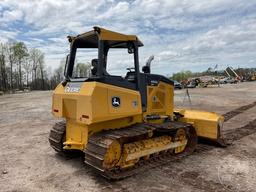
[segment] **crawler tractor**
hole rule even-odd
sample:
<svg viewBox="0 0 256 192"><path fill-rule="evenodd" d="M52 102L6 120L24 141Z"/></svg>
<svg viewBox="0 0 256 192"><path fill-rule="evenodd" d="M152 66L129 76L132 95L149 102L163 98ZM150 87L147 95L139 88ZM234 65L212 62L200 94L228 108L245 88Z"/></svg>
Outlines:
<svg viewBox="0 0 256 192"><path fill-rule="evenodd" d="M84 161L107 178L114 179L123 178L132 174L141 166L152 163L160 159L191 154L196 148L198 137L204 138L222 144L221 129L224 118L216 113L174 108L174 82L164 76L151 73L150 64L145 65L140 73L138 48L144 45L135 35L126 35L94 26L93 30L76 36L67 36L70 43L70 53L67 58L64 75L65 79L55 89L52 100L52 112L54 116L65 120L55 124L50 132L49 139L51 147L59 153L66 153L77 150L84 152ZM133 59L131 66L124 77L109 74L107 66L112 65L108 60L109 50L126 49ZM93 49L97 51L97 58L92 59L92 68L88 76L79 76L74 66L78 63L76 59L78 50L87 51L91 53Z"/></svg>

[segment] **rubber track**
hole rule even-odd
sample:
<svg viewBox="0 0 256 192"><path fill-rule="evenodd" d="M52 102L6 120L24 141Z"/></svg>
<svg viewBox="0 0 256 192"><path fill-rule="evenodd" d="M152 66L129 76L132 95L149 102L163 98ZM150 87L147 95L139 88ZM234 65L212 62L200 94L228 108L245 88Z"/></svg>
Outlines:
<svg viewBox="0 0 256 192"><path fill-rule="evenodd" d="M63 138L65 135L66 128L66 124L65 121L60 121L62 122L57 122L52 128L50 131L49 137L49 141L50 145L56 152L61 153L63 152Z"/></svg>
<svg viewBox="0 0 256 192"><path fill-rule="evenodd" d="M154 167L162 165L172 160L186 156L192 153L195 149L196 143L188 144L192 146L189 149L189 147L182 153L174 156L173 154L169 153L161 153L161 152L157 155L153 155L147 160L141 160L133 167L129 169L124 170L118 169L108 171L104 170L102 166L104 159L105 152L107 151L108 147L111 142L107 142L107 141L116 139L124 143L128 142L126 141L132 142L132 140L136 140L140 137L142 140L148 133L148 129L155 130L160 129L160 131L163 131L164 127L160 127L159 125L141 124L138 124L131 127L126 128L117 130L112 130L99 133L94 135L90 138L86 148L84 152L85 152L85 163L89 165L98 170L100 174L109 179L117 180L125 178ZM193 127L188 124L177 122L172 122L173 129L169 129L170 132L176 133L176 130L181 127L190 130L190 134L197 138L196 133ZM197 142L197 139L194 141Z"/></svg>

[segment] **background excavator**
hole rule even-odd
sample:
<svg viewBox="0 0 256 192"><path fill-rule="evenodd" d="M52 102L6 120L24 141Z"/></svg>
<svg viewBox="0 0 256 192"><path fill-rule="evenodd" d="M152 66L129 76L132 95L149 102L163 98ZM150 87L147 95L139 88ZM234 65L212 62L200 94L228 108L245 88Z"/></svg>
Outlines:
<svg viewBox="0 0 256 192"><path fill-rule="evenodd" d="M93 167L104 176L111 179L119 179L128 176L131 171L143 166L144 162L152 162L151 159L169 158L171 156L186 155L192 153L196 148L198 137L204 138L218 143L223 144L223 139L221 136L221 130L224 118L216 113L200 111L174 108L174 82L166 77L155 74L151 74L150 65L153 58L151 57L140 73L138 49L144 44L134 35L127 35L115 32L94 26L93 30L76 36L69 36L70 48L70 53L67 59L64 75L66 79L57 86L53 94L52 103L52 112L54 116L61 118L65 118L65 121L57 122L50 131L49 139L51 147L59 153L66 153L73 150L79 150L85 153L84 162ZM128 54L133 55L133 67L129 68L124 78L121 76L110 75L107 70L107 66L112 64L108 62L108 52L112 49L128 49ZM74 66L76 62L76 54L79 49L88 50L97 49L97 59L93 59L91 72L88 77L78 77L74 75Z"/></svg>

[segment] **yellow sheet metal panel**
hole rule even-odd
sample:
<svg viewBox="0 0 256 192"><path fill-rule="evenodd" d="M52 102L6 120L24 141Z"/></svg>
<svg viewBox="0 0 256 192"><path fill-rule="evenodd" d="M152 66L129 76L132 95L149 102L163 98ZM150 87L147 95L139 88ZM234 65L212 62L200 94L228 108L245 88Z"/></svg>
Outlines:
<svg viewBox="0 0 256 192"><path fill-rule="evenodd" d="M63 116L65 116L66 118L75 119L76 119L77 115L77 101L74 99L65 99L67 98L63 99L63 113L64 111Z"/></svg>
<svg viewBox="0 0 256 192"><path fill-rule="evenodd" d="M61 95L57 94L53 94L52 97L52 114L56 117L61 117L63 116L62 103L62 99Z"/></svg>
<svg viewBox="0 0 256 192"><path fill-rule="evenodd" d="M173 95L173 86L169 84L162 82L161 82L156 86L147 86L147 111L143 114L144 116L149 115L167 115L171 117L172 119L173 113L173 102L174 104Z"/></svg>
<svg viewBox="0 0 256 192"><path fill-rule="evenodd" d="M137 94L137 92L127 92L127 89L122 89L114 87L108 89L108 97L107 102L108 100L108 105L109 113L111 114L124 115L137 114L141 114L141 109L140 94ZM119 106L117 107L113 107L113 101L115 104L115 102L119 102ZM120 102L114 100L118 98L120 98Z"/></svg>
<svg viewBox="0 0 256 192"><path fill-rule="evenodd" d="M122 41L136 41L138 38L134 35L127 35L112 31L102 28L98 28L100 29L100 40L105 40Z"/></svg>
<svg viewBox="0 0 256 192"><path fill-rule="evenodd" d="M122 88L115 86L97 82L84 82L79 85L76 83L71 83L67 84L65 88L62 86L58 86L54 92L53 97L53 114L58 117L63 117L72 119L76 119L78 122L88 124L120 118L124 117L137 115L142 113L141 104L140 94L138 91ZM119 101L119 105L117 106L113 105L114 99ZM67 91L68 88L76 91ZM59 112L54 112L54 110L59 110Z"/></svg>
<svg viewBox="0 0 256 192"><path fill-rule="evenodd" d="M106 84L100 83L96 83L95 86L92 97L91 96L92 106L92 118L91 123L98 122L106 121L119 118L132 116L137 115L142 113L140 93L137 91Z"/></svg>
<svg viewBox="0 0 256 192"><path fill-rule="evenodd" d="M57 86L53 94L52 113L57 117L62 117L67 118L74 119L80 122L86 123L91 119L87 118L85 122L81 114L85 115L89 117L91 116L91 111L90 96L92 95L93 89L93 85L89 84L85 87L84 83L68 83L64 88L61 84Z"/></svg>
<svg viewBox="0 0 256 192"><path fill-rule="evenodd" d="M94 37L95 39L111 41L118 41L122 42L137 41L139 45L139 46L143 46L143 44L136 35L128 35L116 32L99 27L94 27L94 30L83 33L76 36L68 36L70 42L74 42L73 41L78 38L82 39L86 39Z"/></svg>

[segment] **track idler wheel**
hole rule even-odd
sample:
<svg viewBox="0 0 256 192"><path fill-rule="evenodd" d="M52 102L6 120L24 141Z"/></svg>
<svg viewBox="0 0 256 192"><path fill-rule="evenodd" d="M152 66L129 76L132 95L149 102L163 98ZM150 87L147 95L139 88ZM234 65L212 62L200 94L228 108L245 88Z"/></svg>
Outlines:
<svg viewBox="0 0 256 192"><path fill-rule="evenodd" d="M187 141L187 135L185 130L181 128L179 129L178 129L175 135L174 141L179 141L185 144L181 146L175 148L174 151L176 154L179 153L183 152L186 147Z"/></svg>
<svg viewBox="0 0 256 192"><path fill-rule="evenodd" d="M115 140L110 144L110 145L105 155L103 163L103 167L107 169L109 169L115 166L118 162L121 156L121 146L119 142Z"/></svg>

